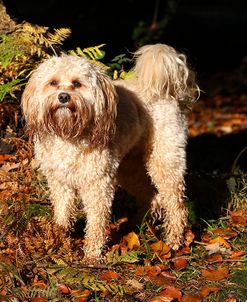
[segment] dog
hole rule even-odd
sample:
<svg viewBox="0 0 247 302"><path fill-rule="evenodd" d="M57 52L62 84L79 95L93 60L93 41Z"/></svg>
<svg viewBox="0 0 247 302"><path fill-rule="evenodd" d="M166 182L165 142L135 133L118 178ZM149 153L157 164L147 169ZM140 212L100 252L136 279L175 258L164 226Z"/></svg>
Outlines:
<svg viewBox="0 0 247 302"><path fill-rule="evenodd" d="M198 89L195 79L195 74L188 66L185 55L165 44L155 44L141 47L134 55L135 63L133 69L134 77L126 80L112 80L102 68L83 57L64 54L52 57L41 63L32 74L24 90L21 102L27 135L34 140L34 153L42 171L46 177L50 191L50 196L54 209L54 221L66 230L70 229L75 219L76 207L76 196L80 197L86 217L84 253L84 261L90 263L100 261L104 258L102 253L107 241L106 230L111 218L113 201L116 189L119 185L137 199L140 215L144 215L148 205L152 217L161 221L162 229L162 237L172 249L176 250L182 245L187 222L188 213L184 203L185 188L184 177L186 169L187 115L189 109L198 96Z"/></svg>

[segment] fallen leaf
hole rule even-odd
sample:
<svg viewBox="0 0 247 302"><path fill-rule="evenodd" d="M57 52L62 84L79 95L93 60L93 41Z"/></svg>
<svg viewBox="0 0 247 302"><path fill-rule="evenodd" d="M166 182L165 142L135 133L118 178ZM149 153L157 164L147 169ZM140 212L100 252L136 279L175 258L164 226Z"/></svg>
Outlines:
<svg viewBox="0 0 247 302"><path fill-rule="evenodd" d="M190 247L186 246L187 247L184 247L176 252L175 255L175 257L177 257L188 254L191 254L191 250Z"/></svg>
<svg viewBox="0 0 247 302"><path fill-rule="evenodd" d="M214 243L219 242L220 245L226 248L230 248L231 247L229 243L222 237L219 236L215 238L210 240L209 242L210 244Z"/></svg>
<svg viewBox="0 0 247 302"><path fill-rule="evenodd" d="M202 302L202 298L198 295L184 295L182 298L182 302Z"/></svg>
<svg viewBox="0 0 247 302"><path fill-rule="evenodd" d="M202 287L204 288L200 289L199 293L202 298L203 298L207 297L210 293L214 292L217 293L220 289L219 287L211 286L205 286L207 287Z"/></svg>
<svg viewBox="0 0 247 302"><path fill-rule="evenodd" d="M130 233L123 237L123 244L125 244L129 250L138 249L140 246L140 242L138 237L136 233L134 232L130 232Z"/></svg>
<svg viewBox="0 0 247 302"><path fill-rule="evenodd" d="M10 159L12 156L13 155L7 154L0 154L0 164L1 164L6 160Z"/></svg>
<svg viewBox="0 0 247 302"><path fill-rule="evenodd" d="M176 280L176 276L170 272L164 271L162 271L161 274L162 276L169 280L174 281Z"/></svg>
<svg viewBox="0 0 247 302"><path fill-rule="evenodd" d="M172 285L172 283L175 281L172 279L167 278L161 273L160 275L154 276L145 276L144 278L145 280L154 284L159 287L162 287Z"/></svg>
<svg viewBox="0 0 247 302"><path fill-rule="evenodd" d="M76 299L75 302L87 302L88 301L88 297L80 297Z"/></svg>
<svg viewBox="0 0 247 302"><path fill-rule="evenodd" d="M188 263L186 259L182 258L176 258L171 261L173 261L175 270L179 271L185 268L186 266L187 268Z"/></svg>
<svg viewBox="0 0 247 302"><path fill-rule="evenodd" d="M223 258L221 254L212 254L207 256L207 261L212 262L222 262L223 260Z"/></svg>
<svg viewBox="0 0 247 302"><path fill-rule="evenodd" d="M144 288L144 284L142 283L141 283L135 279L130 279L126 281L126 285L127 284L136 289L139 291L143 289Z"/></svg>
<svg viewBox="0 0 247 302"><path fill-rule="evenodd" d="M239 210L240 211L232 212L231 213L231 224L235 226L247 226L247 218L244 213L243 211Z"/></svg>
<svg viewBox="0 0 247 302"><path fill-rule="evenodd" d="M157 253L157 254L162 260L167 259L171 257L171 251L169 246L162 241L160 239L159 241L154 243L150 245L150 249L156 253Z"/></svg>
<svg viewBox="0 0 247 302"><path fill-rule="evenodd" d="M220 246L220 242L218 241L217 241L214 243L208 244L204 246L205 248L209 253L209 255L217 253L228 254L232 253L231 252L230 249L225 248Z"/></svg>
<svg viewBox="0 0 247 302"><path fill-rule="evenodd" d="M12 170L14 170L20 167L20 163L19 162L15 163L11 163L9 162L5 164L0 168L4 171L7 172L8 172Z"/></svg>
<svg viewBox="0 0 247 302"><path fill-rule="evenodd" d="M174 299L169 297L161 296L160 295L158 296L153 297L150 301L149 299L149 302L170 302L174 301Z"/></svg>
<svg viewBox="0 0 247 302"><path fill-rule="evenodd" d="M91 293L90 291L86 289L87 290L83 290L77 289L75 290L71 290L70 296L71 295L73 297L84 298L84 299L88 297ZM77 299L76 301L78 301Z"/></svg>
<svg viewBox="0 0 247 302"><path fill-rule="evenodd" d="M189 247L192 242L194 241L195 235L190 228L185 234L185 243L184 241L185 246Z"/></svg>
<svg viewBox="0 0 247 302"><path fill-rule="evenodd" d="M227 278L229 274L229 269L226 267L219 267L218 269L214 270L210 270L202 269L202 276L206 278L207 280L214 281L218 281Z"/></svg>
<svg viewBox="0 0 247 302"><path fill-rule="evenodd" d="M123 223L127 222L128 220L128 218L127 217L123 217L119 219L118 218L117 222L113 223L112 222L109 226L111 230L118 229L119 229L120 225Z"/></svg>
<svg viewBox="0 0 247 302"><path fill-rule="evenodd" d="M3 289L3 290L0 291L0 296L6 296L8 292L7 291Z"/></svg>
<svg viewBox="0 0 247 302"><path fill-rule="evenodd" d="M48 302L48 299L41 297L36 297L31 300L33 302Z"/></svg>
<svg viewBox="0 0 247 302"><path fill-rule="evenodd" d="M114 271L108 271L104 273L103 273L100 278L103 281L108 281L116 279L119 279L120 277L120 275Z"/></svg>
<svg viewBox="0 0 247 302"><path fill-rule="evenodd" d="M239 234L237 232L232 229L232 228L229 227L225 229L218 228L214 230L213 229L213 233L219 235L219 236L224 238L225 239L230 239L235 237Z"/></svg>
<svg viewBox="0 0 247 302"><path fill-rule="evenodd" d="M147 265L145 266L138 266L136 271L135 274L137 276L146 276L146 275L150 277L159 275L161 272L161 268L158 266L151 266Z"/></svg>
<svg viewBox="0 0 247 302"><path fill-rule="evenodd" d="M178 302L180 302L182 297L182 293L181 292L178 288L171 286L167 286L166 289L162 290L160 293L161 296L169 297L170 298L177 299Z"/></svg>
<svg viewBox="0 0 247 302"><path fill-rule="evenodd" d="M230 256L229 258L232 259L238 259L236 260L240 259L241 256L245 255L245 251L241 250L237 250L239 251L233 251Z"/></svg>
<svg viewBox="0 0 247 302"><path fill-rule="evenodd" d="M33 284L37 287L44 289L46 289L48 287L47 284L43 283L45 282L41 280L38 280L34 279Z"/></svg>
<svg viewBox="0 0 247 302"><path fill-rule="evenodd" d="M212 238L212 234L211 234L207 232L206 232L202 234L201 237L201 241L204 243L208 243Z"/></svg>
<svg viewBox="0 0 247 302"><path fill-rule="evenodd" d="M70 292L70 288L64 284L59 284L58 289L61 293L65 294L69 294Z"/></svg>

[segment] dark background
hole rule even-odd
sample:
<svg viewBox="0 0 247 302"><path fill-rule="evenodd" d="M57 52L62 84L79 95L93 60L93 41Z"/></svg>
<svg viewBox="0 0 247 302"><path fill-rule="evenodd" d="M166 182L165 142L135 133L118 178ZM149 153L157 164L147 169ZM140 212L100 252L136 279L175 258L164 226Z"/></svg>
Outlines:
<svg viewBox="0 0 247 302"><path fill-rule="evenodd" d="M94 46L103 43L107 44L104 48L109 56L113 56L130 51L134 51L137 46L132 38L133 30L142 19L147 25L151 25L154 13L155 0L148 0L102 1L104 0L84 1L44 0L40 1L28 0L5 0L4 2L10 15L18 22L25 20L29 22L53 28L68 27L72 28L72 34L64 46L68 50L77 46L84 47ZM191 64L199 73L210 72L217 70L227 70L237 67L247 53L247 0L182 0L177 2L177 9L162 32L159 40L153 42L160 42L172 45L179 50L186 53ZM169 14L169 0L160 0L157 21L161 20L165 15Z"/></svg>

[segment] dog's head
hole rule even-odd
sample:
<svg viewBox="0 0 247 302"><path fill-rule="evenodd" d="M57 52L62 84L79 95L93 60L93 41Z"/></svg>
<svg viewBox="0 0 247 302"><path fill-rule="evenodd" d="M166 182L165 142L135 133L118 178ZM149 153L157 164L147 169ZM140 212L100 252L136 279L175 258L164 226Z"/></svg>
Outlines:
<svg viewBox="0 0 247 302"><path fill-rule="evenodd" d="M29 136L37 136L41 138L45 135L52 134L59 136L65 139L86 139L91 146L96 147L103 147L108 144L115 132L115 126L116 110L118 98L114 87L109 77L97 66L84 58L70 55L63 55L60 57L53 57L40 64L37 69L33 72L27 84L22 96L22 106L23 112L26 122L26 129Z"/></svg>

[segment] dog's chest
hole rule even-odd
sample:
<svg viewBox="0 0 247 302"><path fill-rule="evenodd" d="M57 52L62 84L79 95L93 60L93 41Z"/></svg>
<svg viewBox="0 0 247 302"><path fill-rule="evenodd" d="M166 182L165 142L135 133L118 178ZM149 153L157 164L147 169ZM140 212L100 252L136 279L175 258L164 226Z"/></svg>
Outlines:
<svg viewBox="0 0 247 302"><path fill-rule="evenodd" d="M41 170L49 180L53 180L55 179L60 182L70 186L76 189L88 187L93 183L98 183L103 180L107 183L114 183L116 176L116 172L120 161L107 149L99 151L100 150L91 150L89 153L87 146L81 142L79 145L75 145L57 138L53 138L40 142L39 140L35 144L35 156L40 166Z"/></svg>
<svg viewBox="0 0 247 302"><path fill-rule="evenodd" d="M55 176L55 177L64 178L64 180L74 182L74 179L85 179L92 178L92 174L94 174L94 169L93 168L99 160L99 155L93 152L86 152L86 147L82 144L78 146L74 145L62 140L58 139L53 139L40 142L36 142L35 147L35 155L37 160L40 164L42 170L44 174L51 174Z"/></svg>

